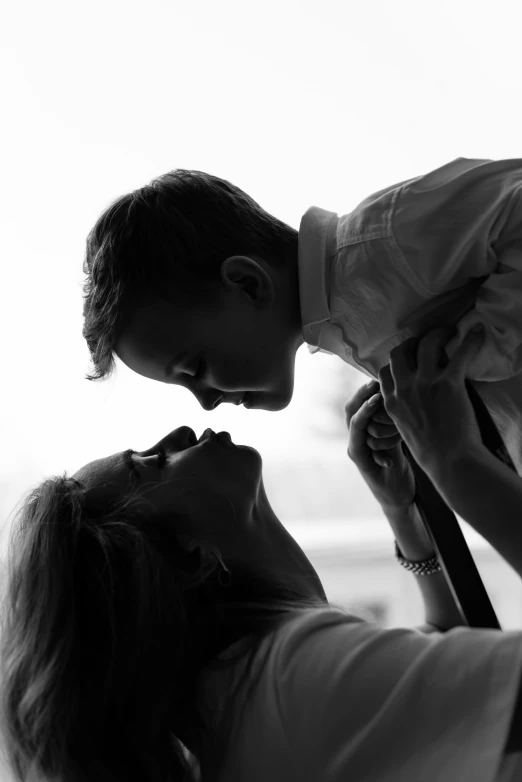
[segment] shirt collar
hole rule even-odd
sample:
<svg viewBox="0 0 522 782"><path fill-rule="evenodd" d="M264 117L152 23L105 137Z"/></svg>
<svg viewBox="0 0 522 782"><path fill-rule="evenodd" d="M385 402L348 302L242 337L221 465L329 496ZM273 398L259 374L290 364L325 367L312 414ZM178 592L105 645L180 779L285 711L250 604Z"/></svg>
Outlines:
<svg viewBox="0 0 522 782"><path fill-rule="evenodd" d="M303 337L308 344L317 345L319 325L331 318L328 300L330 265L336 250L336 231L338 220L338 214L316 207L310 207L302 218L298 235L298 252L299 290Z"/></svg>

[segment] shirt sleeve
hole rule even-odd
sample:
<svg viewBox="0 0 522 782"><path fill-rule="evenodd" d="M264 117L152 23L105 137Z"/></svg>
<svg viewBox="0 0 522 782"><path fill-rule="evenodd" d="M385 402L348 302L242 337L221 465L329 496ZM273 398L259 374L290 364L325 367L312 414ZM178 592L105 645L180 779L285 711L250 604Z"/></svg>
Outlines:
<svg viewBox="0 0 522 782"><path fill-rule="evenodd" d="M484 343L469 366L467 376L475 380L492 381L506 379L522 371L522 159L494 161L459 158L447 165L405 184L398 196L393 217L393 233L399 249L421 292L429 298L465 285L473 279L483 278L474 307L459 321L457 335L447 344L447 355L451 357L469 330L478 323L483 323L486 329Z"/></svg>
<svg viewBox="0 0 522 782"><path fill-rule="evenodd" d="M444 633L425 634L412 628L388 629L332 610L297 621L283 637L276 653L278 706L285 735L302 780L377 782L436 782L454 780L461 782L497 782L519 685L522 653L522 632L456 628Z"/></svg>

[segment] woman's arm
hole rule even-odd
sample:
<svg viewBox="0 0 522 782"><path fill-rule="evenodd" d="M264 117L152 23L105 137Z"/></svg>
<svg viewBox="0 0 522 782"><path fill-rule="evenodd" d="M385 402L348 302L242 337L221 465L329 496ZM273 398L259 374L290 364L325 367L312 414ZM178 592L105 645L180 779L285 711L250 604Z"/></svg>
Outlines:
<svg viewBox="0 0 522 782"><path fill-rule="evenodd" d="M522 577L522 534L520 520L522 512L522 480L484 447L473 408L465 387L465 370L480 343L480 336L470 333L449 362L444 360L443 349L451 330L435 329L421 340L407 340L390 352L390 363L378 371L385 407L420 467L427 473L449 506L480 533Z"/></svg>
<svg viewBox="0 0 522 782"><path fill-rule="evenodd" d="M513 568L522 577L522 479L494 456L484 447L457 451L443 459L432 459L429 463L428 471L432 480L447 503L454 511L484 537Z"/></svg>
<svg viewBox="0 0 522 782"><path fill-rule="evenodd" d="M454 627L463 626L463 620L445 576L441 571L427 576L412 574L422 595L425 613L425 625L417 628L427 633L436 631L444 632ZM383 509L393 531L395 538L403 556L407 559L414 561L421 561L433 557L436 553L429 535L422 520L416 505L412 503L409 507L402 509Z"/></svg>
<svg viewBox="0 0 522 782"><path fill-rule="evenodd" d="M381 506L403 555L408 559L418 561L433 557L435 553L432 542L414 503L415 483L411 468L402 450L400 436L394 423L382 406L382 398L376 399L373 405L369 404L380 386L374 381L359 388L345 407L349 436L348 454ZM420 590L425 608L425 625L418 628L424 632L444 631L456 626L463 626L463 621L443 572L425 576L412 574Z"/></svg>

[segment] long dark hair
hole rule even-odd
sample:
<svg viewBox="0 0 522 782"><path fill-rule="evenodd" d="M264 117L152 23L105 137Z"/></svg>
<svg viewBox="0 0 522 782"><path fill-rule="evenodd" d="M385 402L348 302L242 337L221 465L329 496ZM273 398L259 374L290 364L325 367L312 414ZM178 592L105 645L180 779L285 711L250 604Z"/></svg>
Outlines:
<svg viewBox="0 0 522 782"><path fill-rule="evenodd" d="M198 676L207 665L227 667L244 658L248 664L235 692L230 694L227 713L220 724L231 726L237 710L236 693L249 675L261 642L298 611L328 607L323 600L308 597L300 584L283 573L277 582L269 572L249 572L238 564L230 565L232 584L222 588L216 577L219 564L212 552L199 545L189 552L176 533L175 515L158 518L131 494L100 508L92 504L80 483L64 475L46 480L28 495L14 522L9 541L7 579L2 608L0 717L8 761L18 782L144 782L191 782L215 779L227 748L222 739L215 745L211 768L184 736L216 742L196 699ZM238 653L221 662L218 655L235 643Z"/></svg>

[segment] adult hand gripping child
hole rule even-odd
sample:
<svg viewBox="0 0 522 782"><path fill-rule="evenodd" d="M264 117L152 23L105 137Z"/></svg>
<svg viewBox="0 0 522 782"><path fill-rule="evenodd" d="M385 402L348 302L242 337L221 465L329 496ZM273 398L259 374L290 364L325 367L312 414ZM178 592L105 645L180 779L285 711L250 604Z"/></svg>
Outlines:
<svg viewBox="0 0 522 782"><path fill-rule="evenodd" d="M452 358L448 361L444 348L454 331L452 326L432 330L420 340L414 338L406 340L390 352L390 362L379 370L379 379L385 408L418 464L429 474L445 460L460 451L466 450L472 453L483 449L480 432L472 405L465 387L466 369L480 347L483 339L481 331L470 331Z"/></svg>
<svg viewBox="0 0 522 782"><path fill-rule="evenodd" d="M393 420L384 408L378 381L373 380L359 388L345 406L346 421L349 432L348 455L355 464L373 494L385 512L389 510L399 510L407 508L413 503L415 494L415 482L412 470L402 450L401 444L402 438Z"/></svg>
<svg viewBox="0 0 522 782"><path fill-rule="evenodd" d="M383 508L402 508L412 504L415 493L415 482L412 470L402 450L401 441L405 440L420 466L429 467L434 454L441 455L450 448L482 444L473 408L465 390L464 379L467 366L474 356L482 341L482 334L470 331L451 361L447 360L444 347L454 330L450 327L431 330L422 340L415 338L407 339L391 352L390 363L381 369L378 377L385 387L387 404L379 390L379 381L373 380L361 387L345 405L346 420L350 433L349 456L355 463L372 492Z"/></svg>
<svg viewBox="0 0 522 782"><path fill-rule="evenodd" d="M434 459L438 462L445 455L466 447L471 450L483 447L473 408L465 389L464 378L467 365L472 359L481 343L481 336L476 332L470 332L450 362L446 357L443 347L452 335L453 328L439 328L430 332L421 340L414 338L405 341L391 352L389 365L382 368L379 374L386 400L384 407L378 381L373 380L361 387L345 405L346 420L350 435L348 453L388 518L401 514L412 506L415 496L415 479L410 465L402 449L401 440L405 440L418 464L430 473ZM398 417L396 422L391 414Z"/></svg>
<svg viewBox="0 0 522 782"><path fill-rule="evenodd" d="M391 528L402 557L411 562L427 562L436 556L435 548L415 503L415 480L410 464L402 452L400 435L393 421L383 408L381 395L375 392L379 387L378 381L372 381L357 390L345 406L346 420L349 433L348 455L356 466L378 502ZM412 575L417 583L424 603L425 624L416 628L424 633L443 632L462 624L462 618L442 571L431 573L428 578L416 572Z"/></svg>
<svg viewBox="0 0 522 782"><path fill-rule="evenodd" d="M378 381L371 381L359 389L345 407L346 419L349 431L348 453L379 503L391 527L403 557L414 562L429 560L436 555L434 546L415 503L416 486L412 469L402 449L402 438L394 420L384 407ZM449 421L458 413L461 423L468 426L471 435L462 438L462 445L476 441L482 447L472 408L466 393L462 373L475 351L476 335L469 336L444 373L445 382L450 381L452 390L441 391L445 420ZM427 578L415 575L424 602L426 623L421 629L425 632L444 631L462 624L462 618L444 576L441 572L432 574ZM421 340L408 340L391 353L395 373L405 359L412 365L416 347L422 369L426 370L426 359L439 353L450 336L447 329L440 329ZM433 401L437 402L440 396L432 391L428 399L422 399L427 409L421 412L419 399L414 397L409 404L413 409L403 428L411 442L410 429L414 429L427 443L433 442L432 429L427 421L439 417L438 407L432 410ZM424 416L426 423L424 427L416 425L415 416ZM429 375L419 370L416 379L429 381ZM418 454L422 448L418 445L414 450ZM452 433L458 432L458 427L453 426Z"/></svg>
<svg viewBox="0 0 522 782"><path fill-rule="evenodd" d="M465 385L466 366L480 346L480 335L469 332L449 362L443 350L452 330L447 328L434 330L416 344L417 340L407 340L391 351L389 364L379 370L384 406L420 467L427 473L449 507L492 545L522 578L522 534L519 523L522 504L522 482L520 477L487 450L482 442L479 429Z"/></svg>

